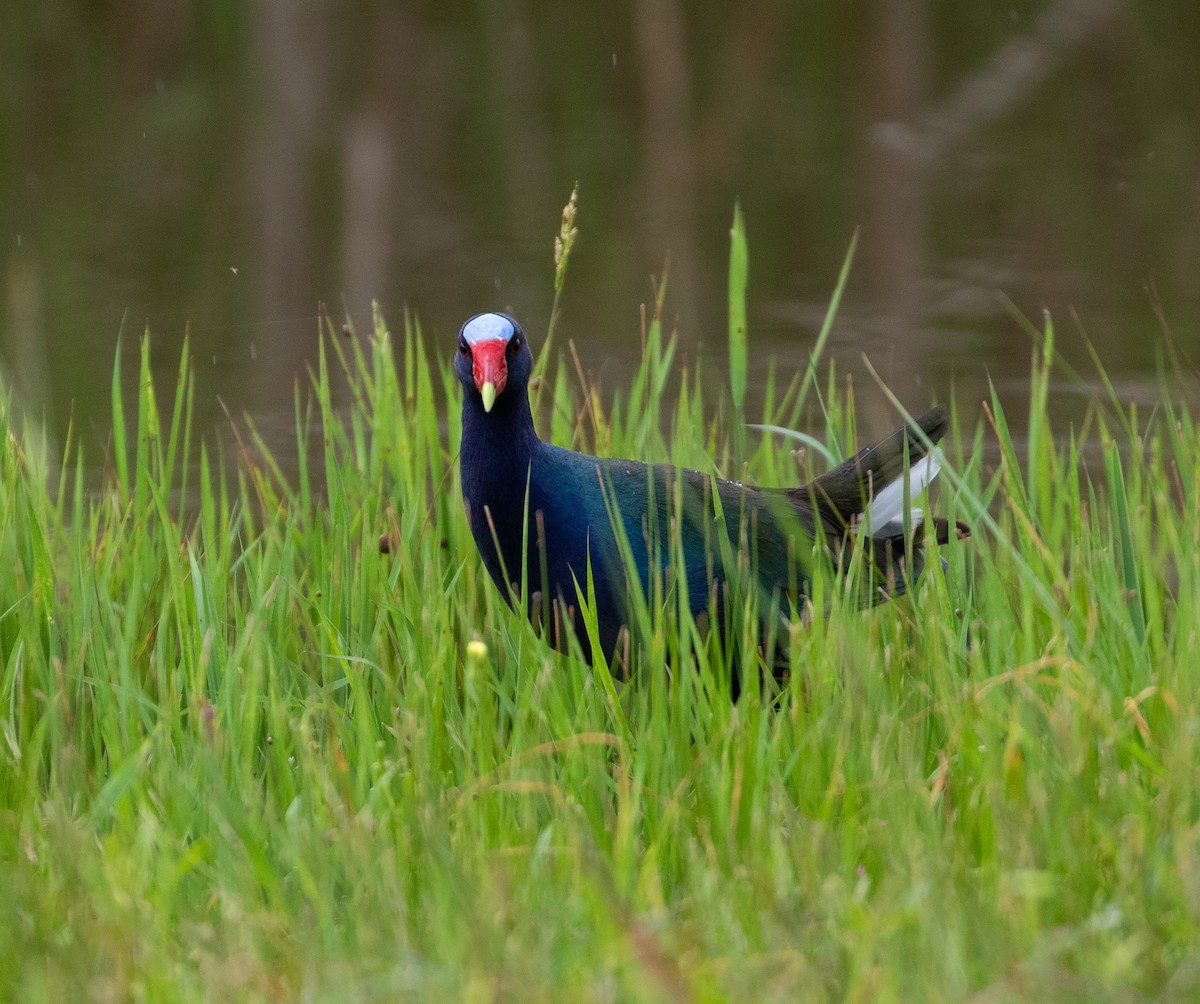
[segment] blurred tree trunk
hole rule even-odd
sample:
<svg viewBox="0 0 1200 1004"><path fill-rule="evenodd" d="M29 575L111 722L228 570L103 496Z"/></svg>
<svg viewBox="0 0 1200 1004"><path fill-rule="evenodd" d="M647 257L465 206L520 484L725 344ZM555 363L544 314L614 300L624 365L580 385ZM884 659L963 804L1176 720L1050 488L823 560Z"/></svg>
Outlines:
<svg viewBox="0 0 1200 1004"><path fill-rule="evenodd" d="M303 362L314 355L318 327L313 321L281 322L316 313L318 296L318 170L330 113L330 86L337 47L330 45L330 19L337 11L325 3L295 3L290 0L257 0L250 21L252 66L257 71L255 109L248 117L250 135L246 144L245 179L252 254L243 271L253 290L255 353L261 364L252 368L253 399L259 409L290 408L294 381L284 378L286 361L293 361L297 377L303 373Z"/></svg>
<svg viewBox="0 0 1200 1004"><path fill-rule="evenodd" d="M923 341L914 337L914 329L921 315L921 284L926 262L927 167L914 141L914 127L925 106L929 56L926 22L926 0L876 0L872 7L870 126L867 133L866 170L868 185L868 208L864 247L869 281L882 321L886 349L876 363L885 379L907 386L922 364L912 350Z"/></svg>
<svg viewBox="0 0 1200 1004"><path fill-rule="evenodd" d="M696 191L695 153L690 108L691 95L683 11L679 0L638 0L636 7L636 33L640 59L643 103L644 199L644 245L650 258L665 251L670 253L669 290L676 308L670 313L681 318L688 327L694 327L696 319L691 305L698 289L696 278L698 268L694 236Z"/></svg>

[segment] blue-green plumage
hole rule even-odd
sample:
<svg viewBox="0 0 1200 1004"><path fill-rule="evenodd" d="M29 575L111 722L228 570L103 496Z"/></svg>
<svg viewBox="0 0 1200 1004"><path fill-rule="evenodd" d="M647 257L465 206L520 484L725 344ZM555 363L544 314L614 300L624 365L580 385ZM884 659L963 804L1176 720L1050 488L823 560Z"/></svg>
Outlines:
<svg viewBox="0 0 1200 1004"><path fill-rule="evenodd" d="M630 617L629 598L633 578L646 590L671 561L683 559L677 578L686 584L691 611L715 614L720 625L727 589L756 589L765 637L771 619L802 607L816 561L843 568L864 540L852 527L874 494L923 457L945 429L945 411L937 409L807 485L792 489L762 488L713 478L696 471L586 455L543 443L535 433L527 392L533 357L518 324L504 314L482 314L468 321L460 333L456 369L464 388L461 478L468 518L486 568L511 604L520 594L523 573L531 618L560 605L554 615L561 619L579 606L577 583L585 592L590 562L602 655L610 658ZM920 574L920 550L906 552L903 528L895 525L864 539L869 555L862 596L864 605L903 590L906 579ZM952 530L944 520L934 520L936 539L944 543ZM593 655L578 621L573 625L590 659Z"/></svg>

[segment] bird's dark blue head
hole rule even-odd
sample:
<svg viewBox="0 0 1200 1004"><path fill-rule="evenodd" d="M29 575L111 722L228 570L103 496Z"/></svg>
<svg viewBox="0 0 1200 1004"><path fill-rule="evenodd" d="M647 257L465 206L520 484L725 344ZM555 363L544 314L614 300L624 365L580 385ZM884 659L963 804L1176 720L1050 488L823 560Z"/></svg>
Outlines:
<svg viewBox="0 0 1200 1004"><path fill-rule="evenodd" d="M510 396L516 394L524 396L532 370L533 362L532 354L519 324L507 314L490 312L476 315L468 320L460 330L455 361L455 370L468 396L474 395L481 401L485 412L491 412L497 398L508 388Z"/></svg>

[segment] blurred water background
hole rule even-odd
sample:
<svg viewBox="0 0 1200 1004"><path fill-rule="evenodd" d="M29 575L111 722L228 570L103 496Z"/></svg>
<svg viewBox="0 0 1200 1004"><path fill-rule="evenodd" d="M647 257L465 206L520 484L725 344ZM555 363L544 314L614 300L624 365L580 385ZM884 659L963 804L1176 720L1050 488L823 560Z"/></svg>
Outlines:
<svg viewBox="0 0 1200 1004"><path fill-rule="evenodd" d="M677 326L685 355L718 370L724 357L729 226L735 199L744 207L750 244L751 392L772 361L784 372L805 364L853 233L861 227L860 247L830 353L855 378L860 404L880 431L894 419L863 371L864 354L912 409L953 394L972 417L993 381L1019 407L1033 346L1004 301L1036 320L1051 311L1063 354L1092 380L1082 326L1126 400L1156 400L1158 363L1171 339L1187 369L1200 352L1200 10L1194 0L972 0L869 0L861 2L622 0L600 4L492 0L351 4L320 0L44 0L4 4L0 26L0 361L18 402L60 444L71 422L97 464L110 434L110 373L119 334L131 377L140 334L149 329L163 389L172 386L185 333L195 360L197 429L211 441L228 436L229 414L251 416L268 437L291 442L293 388L315 356L321 305L365 331L374 299L393 328L413 309L433 350L448 352L461 319L482 309L512 309L539 346L552 304L552 245L562 206L578 181L580 236L564 296L561 329L602 387L618 386L639 352L640 310L670 260L666 316ZM1087 389L1064 378L1054 401L1068 419L1083 410Z"/></svg>

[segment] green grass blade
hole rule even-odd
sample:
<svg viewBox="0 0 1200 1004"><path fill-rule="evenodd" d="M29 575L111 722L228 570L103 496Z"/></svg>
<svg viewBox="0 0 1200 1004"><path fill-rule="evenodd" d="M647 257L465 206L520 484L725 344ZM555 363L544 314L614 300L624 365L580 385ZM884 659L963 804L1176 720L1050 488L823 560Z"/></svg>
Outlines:
<svg viewBox="0 0 1200 1004"><path fill-rule="evenodd" d="M730 384L734 404L739 416L743 413L747 382L748 356L748 335L746 305L746 294L748 278L748 252L744 218L740 204L735 202L731 236L728 301L729 306L728 337Z"/></svg>

